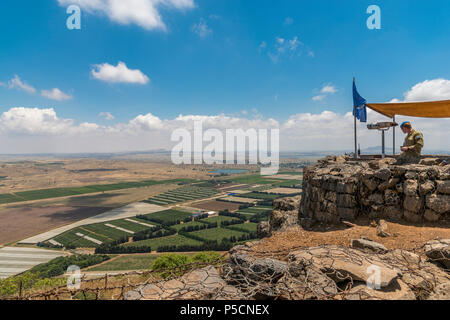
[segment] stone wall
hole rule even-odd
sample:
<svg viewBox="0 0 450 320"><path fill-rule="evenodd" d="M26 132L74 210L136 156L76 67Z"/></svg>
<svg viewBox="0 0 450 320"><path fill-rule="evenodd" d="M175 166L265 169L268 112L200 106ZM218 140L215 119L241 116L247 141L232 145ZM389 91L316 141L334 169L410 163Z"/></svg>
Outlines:
<svg viewBox="0 0 450 320"><path fill-rule="evenodd" d="M440 166L440 159L422 159L419 164L397 165L395 158L369 161L357 161L341 156L319 160L317 165L304 169L303 186L303 193L299 213L300 222L311 221L317 221L331 223L337 223L342 220L352 221L362 216L372 219L382 218L394 221L404 220L413 222L449 220L450 212L450 165Z"/></svg>

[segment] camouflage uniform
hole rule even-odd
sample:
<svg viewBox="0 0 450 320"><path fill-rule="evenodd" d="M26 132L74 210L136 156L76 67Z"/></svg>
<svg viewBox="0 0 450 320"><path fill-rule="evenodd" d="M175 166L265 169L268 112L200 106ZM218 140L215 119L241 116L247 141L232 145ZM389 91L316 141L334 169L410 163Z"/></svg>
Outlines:
<svg viewBox="0 0 450 320"><path fill-rule="evenodd" d="M421 154L422 149L424 146L424 142L423 135L421 132L411 128L411 132L406 136L403 147L412 147L410 150L404 151L400 154L400 158L404 161L413 160L418 158Z"/></svg>

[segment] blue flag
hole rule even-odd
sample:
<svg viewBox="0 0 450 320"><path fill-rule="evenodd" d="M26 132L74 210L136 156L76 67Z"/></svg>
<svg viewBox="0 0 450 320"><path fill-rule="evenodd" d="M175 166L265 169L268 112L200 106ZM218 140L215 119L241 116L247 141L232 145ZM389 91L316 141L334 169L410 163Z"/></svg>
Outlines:
<svg viewBox="0 0 450 320"><path fill-rule="evenodd" d="M367 122L367 114L366 105L367 101L359 95L359 94L356 87L355 81L353 81L353 100L354 104L353 115L357 117L356 118L362 122Z"/></svg>

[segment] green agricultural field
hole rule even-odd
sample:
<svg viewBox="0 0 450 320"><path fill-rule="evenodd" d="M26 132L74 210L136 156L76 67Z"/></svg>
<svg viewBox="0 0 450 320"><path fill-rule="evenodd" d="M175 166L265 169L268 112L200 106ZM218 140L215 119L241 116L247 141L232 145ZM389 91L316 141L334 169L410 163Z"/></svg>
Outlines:
<svg viewBox="0 0 450 320"><path fill-rule="evenodd" d="M136 233L145 230L152 228L150 227L139 224L123 219L124 220L117 220L109 222L111 224L118 227L124 228L124 229L132 231ZM129 218L132 220L145 223L148 224L152 224L149 222L144 220L140 220L136 218Z"/></svg>
<svg viewBox="0 0 450 320"><path fill-rule="evenodd" d="M151 269L153 263L160 255L144 255L140 254L138 255L128 255L120 256L109 261L105 263L94 267L87 271L95 271L93 272L102 271L118 271L141 270L147 270Z"/></svg>
<svg viewBox="0 0 450 320"><path fill-rule="evenodd" d="M0 204L7 203L55 198L93 193L118 190L143 187L161 184L188 183L195 181L191 179L170 179L172 180L155 181L151 180L136 182L127 182L110 184L100 185L91 185L80 187L53 188L47 189L42 189L18 192L13 194L0 194Z"/></svg>
<svg viewBox="0 0 450 320"><path fill-rule="evenodd" d="M133 247L138 246L151 246L152 251L156 251L160 246L168 246L191 245L201 245L203 242L199 241L185 237L181 235L173 235L165 237L158 238L145 240L124 244L122 245L126 247L133 246Z"/></svg>
<svg viewBox="0 0 450 320"><path fill-rule="evenodd" d="M302 184L302 179L298 179L300 180L286 180L279 182L274 183L273 186L275 187L279 187L296 188L301 188Z"/></svg>
<svg viewBox="0 0 450 320"><path fill-rule="evenodd" d="M275 183L280 181L281 180L264 178L264 177L258 174L259 175L254 175L240 176L232 178L226 179L232 181L233 183L242 184L270 184Z"/></svg>
<svg viewBox="0 0 450 320"><path fill-rule="evenodd" d="M0 204L4 204L18 202L24 201L24 199L13 194L0 194Z"/></svg>
<svg viewBox="0 0 450 320"><path fill-rule="evenodd" d="M170 223L179 220L183 220L191 216L191 213L170 209L168 210L162 211L149 214L145 215L149 220L153 220L157 222L168 223Z"/></svg>
<svg viewBox="0 0 450 320"><path fill-rule="evenodd" d="M93 233L86 229L82 227L78 227L63 233L53 238L56 241L60 243L65 246L71 246L82 247L93 248L98 246L97 244L88 240L82 238L76 235L76 233L81 233L85 235L105 243L112 241L113 239L107 237L103 235Z"/></svg>
<svg viewBox="0 0 450 320"><path fill-rule="evenodd" d="M197 221L193 221L191 222L180 224L178 224L176 225L170 227L174 229L178 232L181 229L183 228L199 226L204 226L204 223Z"/></svg>
<svg viewBox="0 0 450 320"><path fill-rule="evenodd" d="M225 238L229 238L233 236L238 237L239 237L246 233L225 228L214 228L212 229L206 229L198 231L191 232L192 235L199 237L205 241L209 241L209 240L213 241L216 240L220 242Z"/></svg>
<svg viewBox="0 0 450 320"><path fill-rule="evenodd" d="M251 223L248 223L236 225L225 227L234 230L245 232L256 232L257 230L257 224L255 223L249 222Z"/></svg>
<svg viewBox="0 0 450 320"><path fill-rule="evenodd" d="M183 202L210 197L218 193L215 189L201 187L191 186L183 187L173 190L172 190L153 197L146 200L143 202L160 205L165 205Z"/></svg>
<svg viewBox="0 0 450 320"><path fill-rule="evenodd" d="M228 221L238 220L237 218L226 216L215 216L215 217L204 219L199 220L200 223L204 223L208 224L217 223L219 226L221 222Z"/></svg>
<svg viewBox="0 0 450 320"><path fill-rule="evenodd" d="M53 239L65 246L87 247L92 248L97 247L97 244L85 239L79 237L75 233L80 233L105 243L114 241L126 236L131 238L132 234L107 226L105 224L110 224L136 233L145 230L152 228L150 227L131 222L123 219L81 226L60 234ZM157 223L153 223L133 217L132 220L157 226Z"/></svg>
<svg viewBox="0 0 450 320"><path fill-rule="evenodd" d="M118 240L126 236L131 238L132 234L104 225L107 223L114 225L114 221L110 221L110 222L87 225L86 225L81 228L84 229L96 234L104 236L114 240Z"/></svg>
<svg viewBox="0 0 450 320"><path fill-rule="evenodd" d="M265 207L253 206L255 207L251 207L244 209L239 210L239 212L256 213L261 213L271 211L274 209L271 207Z"/></svg>
<svg viewBox="0 0 450 320"><path fill-rule="evenodd" d="M280 195L270 194L266 194L254 192L249 193L237 195L236 195L237 197L246 198L256 199L267 200L274 200L281 197Z"/></svg>
<svg viewBox="0 0 450 320"><path fill-rule="evenodd" d="M278 173L278 174L289 175L297 175L302 176L303 174L303 172L301 171L281 171L279 172Z"/></svg>
<svg viewBox="0 0 450 320"><path fill-rule="evenodd" d="M249 207L251 208L242 209L237 212L237 213L245 215L253 215L257 214L268 213L272 211L273 210L271 207L267 208L266 207L262 208L258 207Z"/></svg>

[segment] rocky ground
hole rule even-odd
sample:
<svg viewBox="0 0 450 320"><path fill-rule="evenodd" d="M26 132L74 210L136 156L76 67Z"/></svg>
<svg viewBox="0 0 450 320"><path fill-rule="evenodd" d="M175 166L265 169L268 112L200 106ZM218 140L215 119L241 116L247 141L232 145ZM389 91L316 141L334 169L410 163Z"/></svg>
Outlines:
<svg viewBox="0 0 450 320"><path fill-rule="evenodd" d="M275 201L275 209L267 223L262 223L259 227L260 234L267 237L259 241L235 247L229 252L229 260L220 267L209 267L192 271L179 278L143 286L126 294L125 299L136 300L182 299L206 299L255 300L276 299L299 300L311 299L334 300L450 300L450 233L448 228L423 228L419 226L395 224L381 220L368 225L360 225L346 222L339 225L317 225L313 230L307 230L298 225L298 214L301 198L295 197Z"/></svg>
<svg viewBox="0 0 450 320"><path fill-rule="evenodd" d="M147 285L127 293L125 298L138 300L169 299L271 299L302 300L306 299L341 300L450 300L450 227L449 223L450 205L450 166L439 166L440 159L424 159L419 164L397 165L395 158L368 162L350 160L344 157L331 157L320 161L317 165L304 169L303 196L274 200L274 209L268 222L262 222L258 227L258 232L262 240L234 247L230 252L228 261L219 267L209 267L192 271L178 278Z"/></svg>

